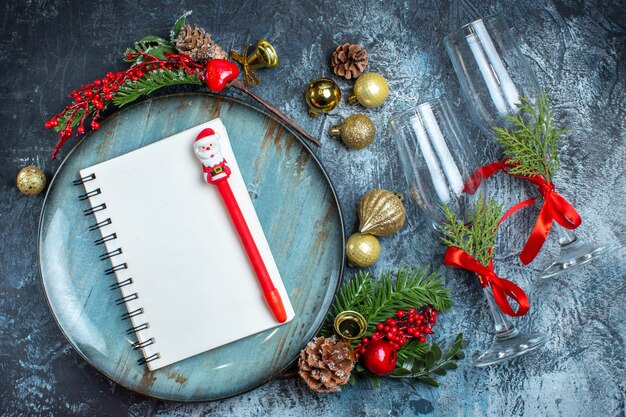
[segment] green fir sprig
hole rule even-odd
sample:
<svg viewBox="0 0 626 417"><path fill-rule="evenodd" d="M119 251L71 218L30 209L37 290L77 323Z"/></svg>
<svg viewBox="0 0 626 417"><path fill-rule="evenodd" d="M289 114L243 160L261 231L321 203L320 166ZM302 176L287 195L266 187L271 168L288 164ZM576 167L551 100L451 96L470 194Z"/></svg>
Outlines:
<svg viewBox="0 0 626 417"><path fill-rule="evenodd" d="M360 271L353 279L342 286L331 308L325 325L321 333L324 337L333 334L333 323L336 316L342 311L351 310L357 311L364 316L368 324L367 333L375 332L377 323L395 315L398 309L406 309L419 308L429 305L442 312L450 309L452 302L449 291L444 285L440 275L435 272L429 272L429 268L416 268L412 270L404 269L399 271L393 277L391 272L383 274L378 281L368 272Z"/></svg>
<svg viewBox="0 0 626 417"><path fill-rule="evenodd" d="M442 225L442 229L443 235L441 239L447 246L462 249L485 266L488 266L490 261L493 257L493 246L494 248L498 224L502 214L502 205L490 198L486 198L482 195L479 195L469 211L467 223L462 220L446 204L442 208L443 213L446 220Z"/></svg>
<svg viewBox="0 0 626 417"><path fill-rule="evenodd" d="M512 129L497 127L492 128L496 134L495 139L503 148L505 153L511 160L513 167L509 169L509 173L521 175L531 176L542 175L549 183L559 168L558 148L561 138L568 129L560 129L555 126L550 102L546 94L542 93L538 98L536 108L532 105L528 99L521 97L521 103L516 105L520 110L519 114L507 116L506 120L512 124Z"/></svg>
<svg viewBox="0 0 626 417"><path fill-rule="evenodd" d="M151 93L154 91L163 87L186 84L200 85L202 82L197 73L188 74L185 70L170 70L165 68L145 73L143 77L131 82L121 85L114 97L113 102L116 106L121 107L135 101L140 97Z"/></svg>

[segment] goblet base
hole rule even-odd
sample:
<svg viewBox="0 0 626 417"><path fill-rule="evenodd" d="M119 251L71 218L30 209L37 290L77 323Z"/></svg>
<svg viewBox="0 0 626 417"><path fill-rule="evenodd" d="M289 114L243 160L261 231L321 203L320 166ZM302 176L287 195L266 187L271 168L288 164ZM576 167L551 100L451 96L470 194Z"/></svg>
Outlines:
<svg viewBox="0 0 626 417"><path fill-rule="evenodd" d="M610 245L600 245L598 246L589 244L579 239L577 239L570 243L561 246L561 250L556 261L551 264L548 268L541 273L540 278L544 279L556 276L575 267L582 265L611 251L614 247Z"/></svg>
<svg viewBox="0 0 626 417"><path fill-rule="evenodd" d="M484 353L474 362L474 366L479 367L483 367L509 360L516 357L529 353L544 345L548 341L548 336L543 333L522 333L515 329L508 334L496 334L490 348Z"/></svg>

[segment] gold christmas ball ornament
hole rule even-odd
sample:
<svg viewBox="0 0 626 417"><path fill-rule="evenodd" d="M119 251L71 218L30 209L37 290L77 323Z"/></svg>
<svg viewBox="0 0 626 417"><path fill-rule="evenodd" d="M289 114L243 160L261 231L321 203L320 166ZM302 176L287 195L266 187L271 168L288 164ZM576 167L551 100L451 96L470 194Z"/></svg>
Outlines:
<svg viewBox="0 0 626 417"><path fill-rule="evenodd" d="M331 78L319 78L312 81L307 88L306 93L306 101L309 108L309 114L312 116L318 116L322 113L330 112L339 104L341 97L341 93L337 84Z"/></svg>
<svg viewBox="0 0 626 417"><path fill-rule="evenodd" d="M388 236L394 234L402 228L406 219L406 213L403 201L402 195L383 189L374 189L365 194L361 199L358 210L360 222L359 229L362 233L367 233L378 236Z"/></svg>
<svg viewBox="0 0 626 417"><path fill-rule="evenodd" d="M355 149L361 149L366 147L372 143L376 134L376 128L374 124L368 116L360 114L354 114L345 119L341 125L337 125L332 127L329 132L330 136L341 139L348 148Z"/></svg>
<svg viewBox="0 0 626 417"><path fill-rule="evenodd" d="M349 237L346 246L346 254L349 266L360 267L367 267L373 265L379 258L381 250L380 245L377 238L371 234L355 233Z"/></svg>
<svg viewBox="0 0 626 417"><path fill-rule="evenodd" d="M34 166L27 166L29 167L22 168L17 175L16 182L18 188L23 194L31 196L41 193L45 188L47 182L45 174L42 170Z"/></svg>
<svg viewBox="0 0 626 417"><path fill-rule="evenodd" d="M369 72L361 75L357 80L354 87L354 91L352 95L348 97L348 104L354 104L358 101L362 105L366 107L379 107L384 103L388 95L389 91L388 83L382 75L373 72Z"/></svg>

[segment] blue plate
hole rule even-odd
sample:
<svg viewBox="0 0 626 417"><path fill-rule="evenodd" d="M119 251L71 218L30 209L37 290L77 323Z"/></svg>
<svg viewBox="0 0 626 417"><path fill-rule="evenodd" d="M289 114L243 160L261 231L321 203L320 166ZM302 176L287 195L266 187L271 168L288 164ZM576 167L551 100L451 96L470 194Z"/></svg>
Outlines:
<svg viewBox="0 0 626 417"><path fill-rule="evenodd" d="M142 394L159 398L182 401L199 401L214 400L236 395L259 386L281 372L292 363L301 349L316 333L323 321L342 276L344 261L344 237L341 213L334 190L319 162L309 149L279 122L259 110L233 99L202 94L188 94L156 98L120 111L103 122L101 128L85 137L65 159L49 187L40 221L38 248L43 285L51 310L65 336L86 361L117 383ZM104 274L103 264L98 258L101 250L93 244L99 233L88 230L94 218L81 215L89 202L77 200L84 187L71 185L78 177L78 170L129 152L219 116L227 129L244 178L296 313L295 319L288 324L204 353L153 372L136 363L142 353L132 350L133 336L125 335L130 323L119 319L126 307L115 305L120 290L109 290L114 278Z"/></svg>

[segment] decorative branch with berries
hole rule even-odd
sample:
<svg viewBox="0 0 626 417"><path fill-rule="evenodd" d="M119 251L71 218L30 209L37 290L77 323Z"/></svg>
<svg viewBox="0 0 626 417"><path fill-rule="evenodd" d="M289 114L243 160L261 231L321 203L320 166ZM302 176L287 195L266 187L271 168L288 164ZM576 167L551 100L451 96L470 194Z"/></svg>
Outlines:
<svg viewBox="0 0 626 417"><path fill-rule="evenodd" d="M263 106L295 131L311 142L321 146L319 141L306 132L284 114L249 90L238 77L239 69L236 64L226 59L226 55L219 45L213 42L207 32L196 27L192 28L186 24L187 12L176 21L169 40L156 36L146 36L127 49L124 57L126 61L131 63L131 67L118 73L109 72L105 77L93 81L72 92L69 96L73 101L45 123L45 127L59 133L58 141L52 153L53 160L59 153L61 148L74 133L76 137L86 132L87 125L94 130L99 129L103 111L111 104L119 108L164 87L178 85L206 85L211 92L218 93L228 86L232 86Z"/></svg>
<svg viewBox="0 0 626 417"><path fill-rule="evenodd" d="M444 286L440 276L424 268L411 270L399 270L393 278L391 273L383 274L378 281L368 272L360 272L350 281L342 285L321 332L321 338L341 337L346 335L333 335L335 318L346 312L356 312L364 317L367 329L366 336L358 340L345 339L344 343L353 348L355 364L350 377L340 380L351 384L355 382L357 374L379 384L378 377L390 377L412 379L434 386L439 385L435 377L457 368L455 361L464 358L463 349L467 343L459 333L444 353L437 343L428 343L428 337L434 333L433 328L437 322L439 312L450 310L452 304L448 289ZM300 361L301 367L300 374L310 387L321 393L320 382L315 376L336 368L334 363L314 362L319 368L317 373L311 371L311 361ZM301 357L307 358L307 354L316 356L316 352L302 352ZM302 363L308 371L302 373Z"/></svg>

